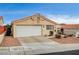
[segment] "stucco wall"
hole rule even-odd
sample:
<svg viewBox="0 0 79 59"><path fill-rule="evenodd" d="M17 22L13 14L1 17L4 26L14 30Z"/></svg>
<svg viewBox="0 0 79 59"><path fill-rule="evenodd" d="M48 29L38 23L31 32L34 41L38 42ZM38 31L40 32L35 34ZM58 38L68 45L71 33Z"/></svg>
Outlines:
<svg viewBox="0 0 79 59"><path fill-rule="evenodd" d="M67 34L74 34L75 36L76 32L79 32L79 28L74 28L76 29L70 28L72 29L64 29L64 33Z"/></svg>
<svg viewBox="0 0 79 59"><path fill-rule="evenodd" d="M4 38L5 34L5 31L4 33L0 35L0 44L1 44Z"/></svg>
<svg viewBox="0 0 79 59"><path fill-rule="evenodd" d="M48 36L51 30L52 31L54 32L54 28L49 30L46 29L46 25L44 25L44 29L42 25L42 27L43 31L42 29L43 35L47 35ZM52 27L54 26L53 24Z"/></svg>

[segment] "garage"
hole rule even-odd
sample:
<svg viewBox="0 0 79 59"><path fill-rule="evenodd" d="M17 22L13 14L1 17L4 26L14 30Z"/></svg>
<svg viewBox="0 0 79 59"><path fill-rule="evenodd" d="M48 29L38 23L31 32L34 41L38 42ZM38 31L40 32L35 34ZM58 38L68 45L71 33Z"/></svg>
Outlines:
<svg viewBox="0 0 79 59"><path fill-rule="evenodd" d="M16 28L15 32L16 31L15 35L17 36L15 37L21 37L34 36L40 36L41 34L41 26L17 26L14 28Z"/></svg>

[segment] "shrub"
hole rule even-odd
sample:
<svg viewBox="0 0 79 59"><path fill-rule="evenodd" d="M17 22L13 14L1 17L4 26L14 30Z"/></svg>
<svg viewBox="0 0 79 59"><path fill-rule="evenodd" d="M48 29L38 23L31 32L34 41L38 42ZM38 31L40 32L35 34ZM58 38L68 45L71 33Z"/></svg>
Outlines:
<svg viewBox="0 0 79 59"><path fill-rule="evenodd" d="M56 34L55 37L56 38L61 38L61 35L60 34Z"/></svg>
<svg viewBox="0 0 79 59"><path fill-rule="evenodd" d="M72 34L67 35L70 37L71 37L74 35Z"/></svg>
<svg viewBox="0 0 79 59"><path fill-rule="evenodd" d="M61 37L66 38L68 36L64 34L65 35L61 35Z"/></svg>

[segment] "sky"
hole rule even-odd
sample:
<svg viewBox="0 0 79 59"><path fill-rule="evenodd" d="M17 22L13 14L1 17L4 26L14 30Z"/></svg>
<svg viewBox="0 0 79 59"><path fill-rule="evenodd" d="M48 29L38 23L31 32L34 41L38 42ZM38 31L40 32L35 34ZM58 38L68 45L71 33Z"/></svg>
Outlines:
<svg viewBox="0 0 79 59"><path fill-rule="evenodd" d="M72 24L70 23L78 24L79 22L79 4L77 3L24 3L26 4L22 3L3 3L1 4L0 2L0 16L3 16L3 19L5 24L9 24L13 21L18 19L22 19L21 18L33 15L37 13L41 13L40 14L45 16L50 19L59 23L65 23Z"/></svg>

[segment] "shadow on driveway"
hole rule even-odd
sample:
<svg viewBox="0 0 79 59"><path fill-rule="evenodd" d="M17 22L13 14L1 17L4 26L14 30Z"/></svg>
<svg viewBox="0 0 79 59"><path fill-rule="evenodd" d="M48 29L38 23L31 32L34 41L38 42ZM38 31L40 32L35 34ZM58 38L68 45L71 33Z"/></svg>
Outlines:
<svg viewBox="0 0 79 59"><path fill-rule="evenodd" d="M79 55L79 50L73 50L71 51L60 52L52 53L40 54L41 55Z"/></svg>

